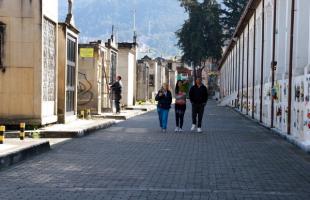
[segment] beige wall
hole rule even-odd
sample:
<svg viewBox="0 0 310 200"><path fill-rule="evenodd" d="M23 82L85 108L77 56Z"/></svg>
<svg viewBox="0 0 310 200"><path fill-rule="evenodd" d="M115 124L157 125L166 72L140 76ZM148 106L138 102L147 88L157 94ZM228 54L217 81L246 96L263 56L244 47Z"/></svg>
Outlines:
<svg viewBox="0 0 310 200"><path fill-rule="evenodd" d="M117 58L115 59L117 60L116 67L116 72L117 74L118 62L118 50L114 49L118 47L113 43L111 43L115 45L113 45L113 50L111 47L107 47L106 45L107 50L106 55L105 70L104 75L106 78L103 89L104 90L104 94L102 97L102 110L105 111L109 111L111 110L113 105L112 106L111 97L111 93L109 85L107 87L107 84L111 84L112 77L110 75L110 70L112 53L116 53ZM115 79L117 77L114 77L114 81Z"/></svg>
<svg viewBox="0 0 310 200"><path fill-rule="evenodd" d="M104 56L103 69L102 74L103 78L102 87L101 104L101 109L102 111L106 111L110 109L111 107L110 91L109 86L109 63L109 58L110 54L108 53L109 51L106 47L103 53L102 51L103 55L104 53L103 58Z"/></svg>
<svg viewBox="0 0 310 200"><path fill-rule="evenodd" d="M106 59L105 54L106 56L106 48L100 45L80 45L79 49L80 48L94 48L94 58L83 58L79 56L79 82L78 91L79 89L78 100L78 110L91 109L92 113L99 114L102 112L102 96L105 96L101 93L106 90L102 87L105 87L106 83L104 71L102 70L105 65Z"/></svg>
<svg viewBox="0 0 310 200"><path fill-rule="evenodd" d="M5 123L17 123L21 121L25 121L29 123L34 123L43 124L58 121L54 112L50 116L44 115L42 107L42 67L43 63L42 40L42 19L44 15L56 24L58 20L58 0L43 0L42 5L45 9L41 10L41 0L24 1L18 0L6 0L0 2L0 21L6 25L4 48L5 49L4 60L5 72L0 72L0 94L1 98L0 113L0 121L5 121Z"/></svg>

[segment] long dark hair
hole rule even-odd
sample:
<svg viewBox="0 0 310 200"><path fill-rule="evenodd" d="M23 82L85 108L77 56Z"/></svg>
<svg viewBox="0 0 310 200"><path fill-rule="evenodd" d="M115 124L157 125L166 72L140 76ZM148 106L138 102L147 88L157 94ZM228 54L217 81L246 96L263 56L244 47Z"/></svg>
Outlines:
<svg viewBox="0 0 310 200"><path fill-rule="evenodd" d="M182 80L178 80L176 84L175 90L175 94L178 94L180 90L179 84L180 82L183 83L183 81Z"/></svg>

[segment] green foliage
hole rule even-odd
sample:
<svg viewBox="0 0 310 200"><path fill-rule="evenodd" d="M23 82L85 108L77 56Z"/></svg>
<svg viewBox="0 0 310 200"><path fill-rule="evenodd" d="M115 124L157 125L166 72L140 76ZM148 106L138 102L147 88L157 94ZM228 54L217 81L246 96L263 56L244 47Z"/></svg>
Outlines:
<svg viewBox="0 0 310 200"><path fill-rule="evenodd" d="M222 9L223 16L222 19L222 23L225 30L225 38L227 39L231 38L233 34L243 12L249 0L223 0L224 8L225 9Z"/></svg>
<svg viewBox="0 0 310 200"><path fill-rule="evenodd" d="M222 30L220 15L221 17L221 9L219 4L214 0L205 0L202 5L203 7L203 15L204 13L203 19L204 19L203 23L207 25L204 26L204 33L207 37L206 36L205 44L207 51L207 58L218 60L220 59L222 55L223 37L223 28Z"/></svg>
<svg viewBox="0 0 310 200"><path fill-rule="evenodd" d="M31 132L31 137L34 139L39 139L40 137L40 131L36 129L33 129L35 130Z"/></svg>
<svg viewBox="0 0 310 200"><path fill-rule="evenodd" d="M221 26L220 19L221 12L220 5L214 0L205 0L202 2L195 0L180 0L181 6L183 6L190 17L185 21L181 29L176 32L176 34L179 40L178 45L184 53L182 57L183 61L189 63L193 62L195 67L201 67L197 69L200 70L204 67L201 63L208 59L216 60L220 59L222 53L223 35L223 31Z"/></svg>

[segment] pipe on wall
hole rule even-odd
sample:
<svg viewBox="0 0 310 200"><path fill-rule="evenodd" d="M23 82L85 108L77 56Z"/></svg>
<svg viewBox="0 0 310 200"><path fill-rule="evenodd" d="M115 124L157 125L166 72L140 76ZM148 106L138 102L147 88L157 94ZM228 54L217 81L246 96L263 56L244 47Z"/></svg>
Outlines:
<svg viewBox="0 0 310 200"><path fill-rule="evenodd" d="M242 76L241 81L242 81L241 86L241 112L243 112L243 100L244 94L243 96L243 91L244 85L243 87L244 79L244 62L245 58L244 60L245 51L244 53L245 49L245 37L243 32L243 36L242 49L242 73L241 71Z"/></svg>
<svg viewBox="0 0 310 200"><path fill-rule="evenodd" d="M253 37L253 69L252 90L252 119L254 119L255 115L254 117L255 111L255 73L256 65L255 67L256 63L256 10L254 13L254 20Z"/></svg>
<svg viewBox="0 0 310 200"><path fill-rule="evenodd" d="M235 92L235 61L234 63L235 59L234 54L234 50L233 48L232 55L232 66L233 70L232 75L233 73L232 78L233 76L232 81L232 89L234 94Z"/></svg>
<svg viewBox="0 0 310 200"><path fill-rule="evenodd" d="M272 73L271 88L274 89L275 83L275 78L276 62L275 58L276 44L276 35L277 11L277 0L274 0L273 19L273 33L272 56L271 69ZM275 127L274 126L274 105L275 101L274 97L271 97L271 128Z"/></svg>
<svg viewBox="0 0 310 200"><path fill-rule="evenodd" d="M246 91L247 97L246 102L247 104L246 109L247 107L246 113L248 116L249 112L249 53L250 49L249 42L250 41L249 26L250 23L248 23L247 30L247 74L246 72L247 77L246 80L247 78L246 88L247 86Z"/></svg>
<svg viewBox="0 0 310 200"><path fill-rule="evenodd" d="M237 93L237 78L238 80L237 74L238 70L237 65L237 59L238 53L237 55L238 50L237 52L238 48L237 50L237 44L236 42L235 51L235 60L234 58L235 66L235 90Z"/></svg>
<svg viewBox="0 0 310 200"><path fill-rule="evenodd" d="M240 84L241 68L241 41L239 37L238 53L238 64L239 62L238 67L238 104L241 105L240 90Z"/></svg>
<svg viewBox="0 0 310 200"><path fill-rule="evenodd" d="M291 112L292 104L292 77L293 61L293 57L294 39L294 30L295 12L295 0L292 0L291 12L290 37L290 43L289 62L289 74L288 93L288 108L287 133L289 136L291 133L291 118L292 110Z"/></svg>
<svg viewBox="0 0 310 200"><path fill-rule="evenodd" d="M263 112L263 82L264 76L263 78L264 68L264 49L265 31L265 0L262 0L262 38L261 59L261 75L260 92L260 122L262 122Z"/></svg>

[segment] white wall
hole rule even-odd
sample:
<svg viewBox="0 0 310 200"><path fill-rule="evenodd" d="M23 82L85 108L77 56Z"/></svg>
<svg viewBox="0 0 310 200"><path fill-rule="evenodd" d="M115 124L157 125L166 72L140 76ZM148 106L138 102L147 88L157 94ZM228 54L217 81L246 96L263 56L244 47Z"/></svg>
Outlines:
<svg viewBox="0 0 310 200"><path fill-rule="evenodd" d="M309 22L310 16L310 1L306 0L296 0L294 35L292 93L291 118L291 135L287 135L288 119L287 113L288 105L288 72L289 62L290 44L291 0L279 0L277 4L276 38L275 59L278 63L275 73L275 89L278 98L274 100L274 128L291 139L302 145L310 144L310 118L307 116L310 115L310 82L310 26ZM231 61L237 59L238 64L233 70L238 70L239 90L240 96L238 109L241 110L241 106L245 104L247 95L248 95L250 104L253 101L252 90L255 89L254 106L250 105L250 111L254 110L254 118L260 121L260 104L262 101L262 122L267 126L271 126L271 101L272 103L271 89L271 67L273 48L272 50L273 32L273 11L274 9L273 0L265 0L265 11L264 15L265 19L265 40L262 41L262 3L256 8L256 28L254 31L254 14L249 22L250 26L249 73L248 94L246 94L247 86L246 80L247 52L247 27L242 33L233 49L227 57L221 68L221 87L222 105L226 105L233 106L232 100L236 100L236 93L231 84L233 84ZM256 34L255 53L253 51L253 30ZM263 66L261 59L262 43L264 44ZM261 78L263 78L263 95L260 94L261 86ZM255 71L253 68L253 60L255 56ZM254 78L255 85L252 85L253 79L253 71L255 74ZM263 68L263 77L261 77L261 65ZM243 113L246 114L245 110L246 106L243 106ZM245 48L244 57L243 54L243 44ZM241 47L241 55L238 54ZM239 66L239 55L241 60ZM241 94L243 89L243 99Z"/></svg>

